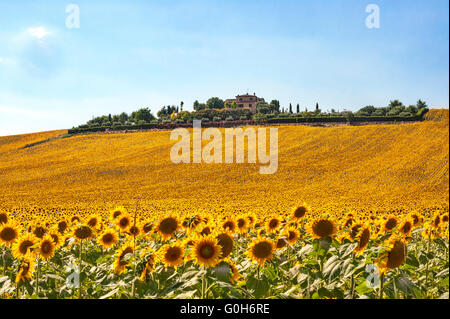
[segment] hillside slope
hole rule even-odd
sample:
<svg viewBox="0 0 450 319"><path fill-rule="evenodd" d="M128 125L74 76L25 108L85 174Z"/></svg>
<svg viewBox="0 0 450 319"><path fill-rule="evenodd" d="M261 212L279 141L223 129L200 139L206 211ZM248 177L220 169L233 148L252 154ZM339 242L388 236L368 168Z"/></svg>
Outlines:
<svg viewBox="0 0 450 319"><path fill-rule="evenodd" d="M378 125L319 128L302 126L279 126L279 165L277 173L272 175L259 175L259 164L173 164L170 160L170 149L174 142L169 140L170 131L152 131L135 133L93 134L54 140L27 148L21 148L27 144L65 132L53 132L0 138L0 208L11 210L15 209L88 211L90 207L109 209L116 205L134 207L137 196L141 197L140 205L145 209L163 212L171 210L241 211L245 212L258 210L285 211L303 200L317 209L342 209L356 207L377 210L384 210L400 207L416 209L437 205L448 206L449 160L449 143L448 110L433 111L429 119L438 119L419 123L396 125Z"/></svg>

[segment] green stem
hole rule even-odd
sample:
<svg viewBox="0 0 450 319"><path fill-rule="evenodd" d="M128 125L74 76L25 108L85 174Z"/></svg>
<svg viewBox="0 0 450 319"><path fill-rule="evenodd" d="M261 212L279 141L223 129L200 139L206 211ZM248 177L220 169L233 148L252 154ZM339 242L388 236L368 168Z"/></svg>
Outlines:
<svg viewBox="0 0 450 319"><path fill-rule="evenodd" d="M79 252L79 273L80 277L79 288L79 299L83 298L82 297L82 285L81 281L82 263L82 241L80 241Z"/></svg>
<svg viewBox="0 0 450 319"><path fill-rule="evenodd" d="M40 295L39 294L39 283L40 267L40 256L38 255L36 275L36 285L35 283L36 296Z"/></svg>
<svg viewBox="0 0 450 319"><path fill-rule="evenodd" d="M136 251L136 238L134 233L133 236L133 261L134 267L133 272L132 291L132 297L134 300L135 296L135 290L136 272L136 255L135 257ZM138 196L134 217L134 228L136 225L136 221L138 206L140 198L140 196Z"/></svg>
<svg viewBox="0 0 450 319"><path fill-rule="evenodd" d="M385 276L384 272L381 276L380 281L380 292L379 299L383 299L383 294L384 278L384 274Z"/></svg>
<svg viewBox="0 0 450 319"><path fill-rule="evenodd" d="M430 262L428 259L429 252L430 250L430 245L431 239L429 236L427 244L427 257L426 274L425 285L425 289L427 289L428 285L429 270L429 266ZM431 230L430 231L431 233Z"/></svg>
<svg viewBox="0 0 450 319"><path fill-rule="evenodd" d="M354 290L355 282L354 273L354 269L352 270L351 283L351 299L354 299L354 294L355 288ZM352 259L352 266L354 266L355 256L355 254L353 254Z"/></svg>

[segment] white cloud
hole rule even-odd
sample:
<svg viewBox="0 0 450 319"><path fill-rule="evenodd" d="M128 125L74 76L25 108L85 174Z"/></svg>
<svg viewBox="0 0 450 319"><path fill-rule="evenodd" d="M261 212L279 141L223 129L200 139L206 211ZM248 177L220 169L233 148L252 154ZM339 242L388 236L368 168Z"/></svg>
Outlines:
<svg viewBox="0 0 450 319"><path fill-rule="evenodd" d="M44 28L45 27L40 26L39 27L29 28L27 30L30 35L38 39L41 39L50 34L51 33Z"/></svg>

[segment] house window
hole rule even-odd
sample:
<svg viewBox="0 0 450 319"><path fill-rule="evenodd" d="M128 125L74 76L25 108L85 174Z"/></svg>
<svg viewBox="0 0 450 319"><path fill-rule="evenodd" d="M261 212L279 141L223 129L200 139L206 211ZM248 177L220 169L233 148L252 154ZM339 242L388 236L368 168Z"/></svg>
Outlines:
<svg viewBox="0 0 450 319"><path fill-rule="evenodd" d="M239 104L239 107L243 107L243 104Z"/></svg>
<svg viewBox="0 0 450 319"><path fill-rule="evenodd" d="M239 98L239 100L241 103L243 99L241 98Z"/></svg>
<svg viewBox="0 0 450 319"><path fill-rule="evenodd" d="M250 101L253 101L253 98L250 98Z"/></svg>
<svg viewBox="0 0 450 319"><path fill-rule="evenodd" d="M249 104L249 107L252 107L252 104Z"/></svg>

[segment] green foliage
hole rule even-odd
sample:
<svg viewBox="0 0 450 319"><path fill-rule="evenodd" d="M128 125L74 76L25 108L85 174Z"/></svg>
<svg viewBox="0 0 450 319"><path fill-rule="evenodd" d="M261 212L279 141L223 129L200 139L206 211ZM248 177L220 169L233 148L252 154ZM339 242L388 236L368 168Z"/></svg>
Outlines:
<svg viewBox="0 0 450 319"><path fill-rule="evenodd" d="M208 100L206 103L207 108L214 109L223 109L224 107L224 101L221 99L217 97L213 97L209 99Z"/></svg>

